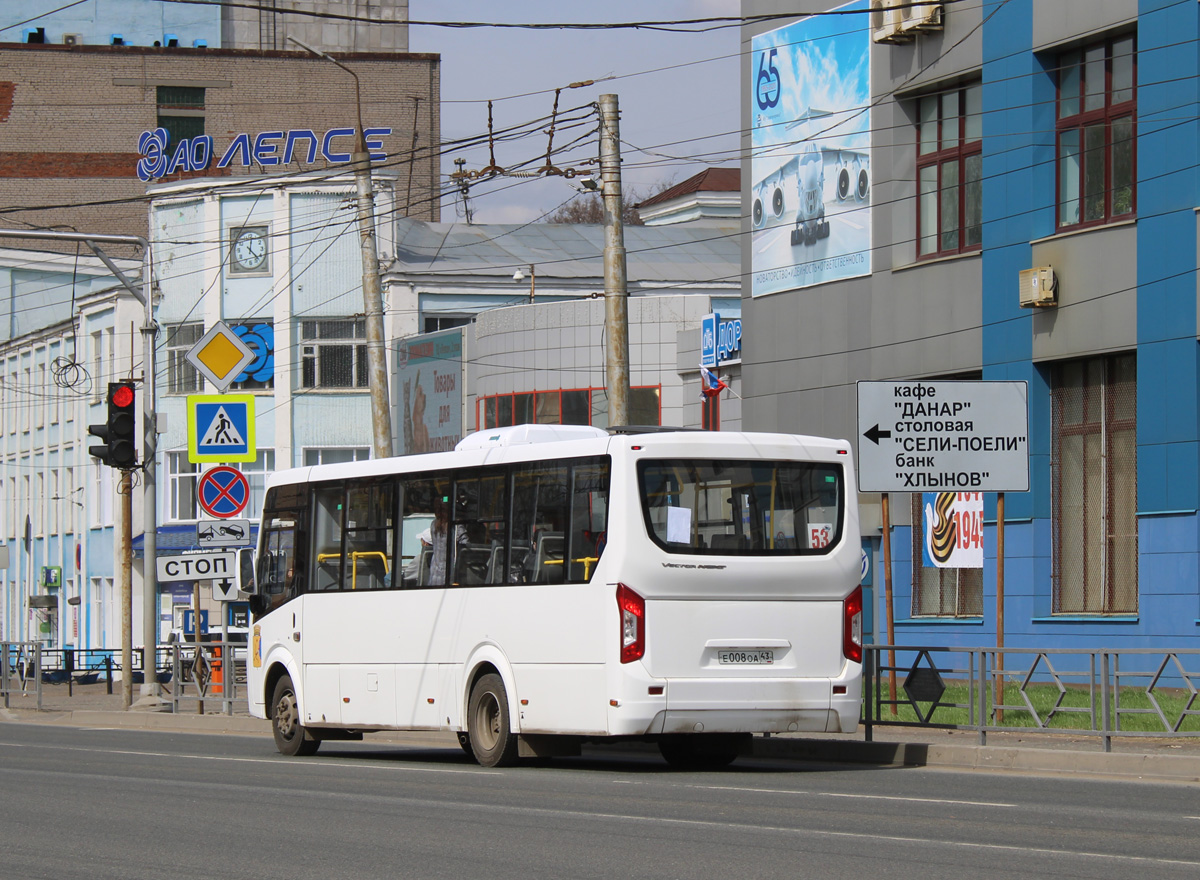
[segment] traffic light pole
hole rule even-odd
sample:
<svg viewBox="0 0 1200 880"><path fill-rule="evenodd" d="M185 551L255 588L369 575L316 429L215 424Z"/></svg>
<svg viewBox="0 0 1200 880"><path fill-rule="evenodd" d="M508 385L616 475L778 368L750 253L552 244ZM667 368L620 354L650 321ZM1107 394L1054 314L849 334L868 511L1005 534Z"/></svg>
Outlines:
<svg viewBox="0 0 1200 880"><path fill-rule="evenodd" d="M151 293L151 251L149 242L141 236L30 230L0 229L0 238L85 243L113 273L118 280L144 307L145 317L142 329L144 380L143 404L144 418L143 465L144 552L143 565L143 641L145 652L144 682L141 691L143 695L157 695L158 689L155 666L158 626L158 598L156 568L157 507L156 502L156 444L157 436L155 339L157 332ZM129 245L141 248L143 257L142 277L140 289L112 262L98 245Z"/></svg>

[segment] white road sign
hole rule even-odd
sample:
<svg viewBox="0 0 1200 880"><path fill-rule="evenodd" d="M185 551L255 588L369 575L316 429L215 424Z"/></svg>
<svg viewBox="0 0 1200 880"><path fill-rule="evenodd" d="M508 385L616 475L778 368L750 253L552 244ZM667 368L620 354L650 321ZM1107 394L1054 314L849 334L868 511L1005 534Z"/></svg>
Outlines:
<svg viewBox="0 0 1200 880"><path fill-rule="evenodd" d="M251 534L250 523L248 519L240 519L206 520L202 519L197 524L197 542L200 547L237 546L249 546L251 542L250 538Z"/></svg>
<svg viewBox="0 0 1200 880"><path fill-rule="evenodd" d="M213 596L214 600L220 602L235 601L238 597L238 585L237 580L231 576L221 579L213 579L212 584Z"/></svg>
<svg viewBox="0 0 1200 880"><path fill-rule="evenodd" d="M236 551L206 551L199 553L157 557L156 564L158 581L218 580L227 578L234 579L236 574Z"/></svg>
<svg viewBox="0 0 1200 880"><path fill-rule="evenodd" d="M859 489L868 492L901 492L972 491L1018 492L1029 490L1027 384L1022 381L902 381L898 382L858 382L858 441Z"/></svg>

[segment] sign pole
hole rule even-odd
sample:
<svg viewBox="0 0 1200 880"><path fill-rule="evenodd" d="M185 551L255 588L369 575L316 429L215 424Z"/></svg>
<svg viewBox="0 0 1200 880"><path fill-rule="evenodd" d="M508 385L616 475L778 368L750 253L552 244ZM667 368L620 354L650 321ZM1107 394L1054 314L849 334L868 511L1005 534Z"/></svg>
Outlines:
<svg viewBox="0 0 1200 880"><path fill-rule="evenodd" d="M131 544L132 514L132 480L130 470L121 470L119 479L118 490L120 501L120 578L122 644L121 653L122 685L122 708L128 711L132 704L132 652L133 630L132 607L132 553ZM144 565L144 579L151 566L147 559Z"/></svg>
<svg viewBox="0 0 1200 880"><path fill-rule="evenodd" d="M885 492L881 494L882 506L882 544L883 554L887 635L887 643L893 647L895 644L890 536L889 493ZM894 716L898 713L896 702L897 696L896 667L895 648L891 647L889 651L889 696L891 712Z"/></svg>
<svg viewBox="0 0 1200 880"><path fill-rule="evenodd" d="M198 581L193 581L193 634L195 645L192 662L193 670L193 676L197 664L201 659L202 652L201 631L200 585ZM197 705L197 714L204 715L204 703L202 693Z"/></svg>
<svg viewBox="0 0 1200 880"><path fill-rule="evenodd" d="M995 666L997 675L994 701L996 724L1003 723L1003 708L997 708L1004 704L1004 631L1005 627L1004 612L1004 569L1005 547L1004 529L1005 521L1005 493L1001 492L997 494L997 546L996 641L997 650Z"/></svg>

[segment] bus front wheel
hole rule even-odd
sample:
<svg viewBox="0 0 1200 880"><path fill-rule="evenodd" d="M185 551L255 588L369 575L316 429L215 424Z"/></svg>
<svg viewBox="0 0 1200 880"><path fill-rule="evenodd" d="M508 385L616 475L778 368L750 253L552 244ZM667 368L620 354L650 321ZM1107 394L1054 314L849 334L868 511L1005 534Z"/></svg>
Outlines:
<svg viewBox="0 0 1200 880"><path fill-rule="evenodd" d="M511 729L508 700L501 677L493 672L481 677L472 688L468 708L468 734L472 753L479 764L486 767L510 766L516 762L518 751L518 739Z"/></svg>
<svg viewBox="0 0 1200 880"><path fill-rule="evenodd" d="M276 685L271 703L272 709L272 727L275 743L280 753L289 756L308 756L316 753L320 745L320 741L312 737L301 724L294 684L288 675L284 675Z"/></svg>

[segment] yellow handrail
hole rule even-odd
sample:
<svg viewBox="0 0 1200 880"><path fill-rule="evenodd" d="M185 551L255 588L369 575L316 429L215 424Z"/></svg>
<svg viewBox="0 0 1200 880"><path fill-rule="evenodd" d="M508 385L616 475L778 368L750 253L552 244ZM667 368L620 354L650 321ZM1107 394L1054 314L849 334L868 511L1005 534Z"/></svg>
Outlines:
<svg viewBox="0 0 1200 880"><path fill-rule="evenodd" d="M571 559L571 563L583 563L585 567L584 575L586 579L590 577L590 569L591 565L599 561L599 557L580 557ZM565 561L561 559L554 559L552 560L545 560L540 564L545 565L561 565Z"/></svg>
<svg viewBox="0 0 1200 880"><path fill-rule="evenodd" d="M350 555L352 563L352 590L356 590L357 572L357 563L360 558L370 558L374 557L380 559L383 563L385 575L389 572L389 568L387 555L381 551L352 551ZM317 563L322 564L330 560L341 560L341 554L336 553L317 554Z"/></svg>

